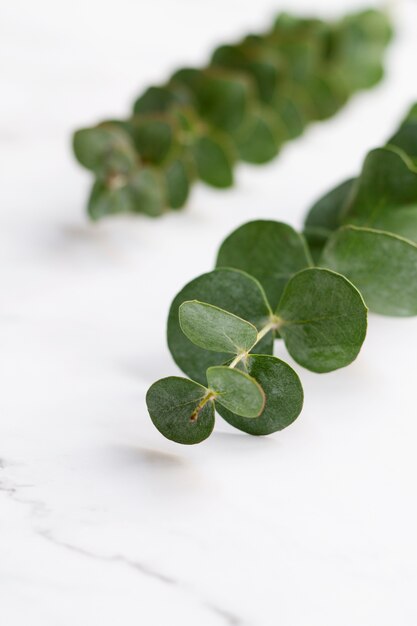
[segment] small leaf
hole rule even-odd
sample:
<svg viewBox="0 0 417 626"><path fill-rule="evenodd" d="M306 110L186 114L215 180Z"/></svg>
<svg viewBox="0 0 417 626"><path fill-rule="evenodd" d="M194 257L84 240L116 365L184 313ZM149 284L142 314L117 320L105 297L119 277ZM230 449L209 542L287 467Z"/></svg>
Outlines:
<svg viewBox="0 0 417 626"><path fill-rule="evenodd" d="M151 217L156 217L162 214L165 208L166 204L164 181L160 171L154 168L146 167L138 171L135 175L131 177L129 184L130 191L132 198L132 211L138 213L143 213Z"/></svg>
<svg viewBox="0 0 417 626"><path fill-rule="evenodd" d="M305 114L298 100L294 95L294 88L288 93L283 93L279 91L272 105L283 125L286 131L288 139L294 139L300 136L303 132L308 120L306 119Z"/></svg>
<svg viewBox="0 0 417 626"><path fill-rule="evenodd" d="M262 388L256 380L241 370L223 366L214 366L207 369L207 379L209 387L217 394L215 399L216 403L220 404L234 413L247 418L253 418L257 417L262 413L265 403L265 395Z"/></svg>
<svg viewBox="0 0 417 626"><path fill-rule="evenodd" d="M178 101L174 93L165 87L158 87L154 86L147 89L136 101L134 105L134 114L136 115L140 114L144 115L151 113L163 113L169 111Z"/></svg>
<svg viewBox="0 0 417 626"><path fill-rule="evenodd" d="M269 321L271 314L264 292L256 279L243 272L231 269L219 269L198 277L186 285L175 298L170 308L167 331L169 348L176 363L187 375L201 383L206 384L206 371L208 367L227 363L230 359L230 354L223 352L214 352L203 349L195 345L184 335L179 323L179 307L183 302L191 300L203 301L230 312L251 323L260 331ZM257 352L266 353L272 353L273 343L272 333L268 333L256 346Z"/></svg>
<svg viewBox="0 0 417 626"><path fill-rule="evenodd" d="M212 186L219 188L226 188L233 185L233 171L232 166L233 162L226 145L218 139L213 137L203 136L196 139L193 149L194 157L195 157L198 174L201 180Z"/></svg>
<svg viewBox="0 0 417 626"><path fill-rule="evenodd" d="M194 444L202 442L211 434L215 424L213 399L209 399L209 391L204 387L188 379L173 376L156 381L147 392L146 401L150 416L157 429L167 438L180 444Z"/></svg>
<svg viewBox="0 0 417 626"><path fill-rule="evenodd" d="M187 200L190 189L190 177L184 162L180 159L176 159L167 166L165 171L165 175L167 191L167 198L168 204L171 208L176 209L183 207Z"/></svg>
<svg viewBox="0 0 417 626"><path fill-rule="evenodd" d="M256 164L262 164L271 160L277 155L279 148L279 143L274 132L274 129L270 121L265 114L259 112L252 115L250 120L234 138L236 143L240 159L246 162Z"/></svg>
<svg viewBox="0 0 417 626"><path fill-rule="evenodd" d="M174 133L172 124L165 120L139 116L132 119L132 133L135 146L143 162L145 163L159 164L166 158L174 143Z"/></svg>
<svg viewBox="0 0 417 626"><path fill-rule="evenodd" d="M247 433L254 435L267 435L288 427L299 416L303 405L303 390L298 375L288 364L273 356L265 355L251 355L246 360L247 373L259 383L265 393L266 401L262 414L256 419L239 416L216 403L216 409L225 420L233 426Z"/></svg>
<svg viewBox="0 0 417 626"><path fill-rule="evenodd" d="M202 70L188 68L180 70L173 75L172 80L174 84L182 84L191 92L195 99L197 109L201 117L217 128L229 132L233 132L245 121L251 96L249 83L244 77L240 77L233 73L218 71L214 69Z"/></svg>
<svg viewBox="0 0 417 626"><path fill-rule="evenodd" d="M285 223L266 220L257 220L245 224L237 229L228 236L222 244L219 251L216 264L217 267L230 267L242 270L257 278L264 288L272 308L276 307L284 288L291 276L300 270L312 264L304 239L293 229Z"/></svg>
<svg viewBox="0 0 417 626"><path fill-rule="evenodd" d="M108 123L106 126L99 126L94 128L82 129L74 133L73 140L73 147L76 158L86 168L93 171L98 175L106 177L110 175L127 175L136 165L136 155L131 141L126 132L115 124L112 125Z"/></svg>
<svg viewBox="0 0 417 626"><path fill-rule="evenodd" d="M256 343L258 332L254 325L233 314L212 305L194 300L184 302L179 309L179 319L181 328L185 335L196 345L207 350L237 354L249 351Z"/></svg>
<svg viewBox="0 0 417 626"><path fill-rule="evenodd" d="M396 316L408 316L417 315L417 246L409 241L392 234L366 228L347 226L335 232L329 240L323 252L321 264L343 274L355 284L361 292L366 303L372 311L385 315Z"/></svg>
<svg viewBox="0 0 417 626"><path fill-rule="evenodd" d="M260 99L264 102L270 103L277 87L279 74L279 66L278 59L274 57L273 62L265 53L264 41L256 41L247 39L244 43L236 46L224 45L215 50L212 57L211 65L230 69L245 73L255 81Z"/></svg>
<svg viewBox="0 0 417 626"><path fill-rule="evenodd" d="M383 74L382 58L384 49L392 36L392 32L388 17L386 13L374 10L367 10L362 12L346 16L337 26L337 36L335 40L335 49L332 56L334 62L340 66L340 70L352 91L371 87L379 81Z"/></svg>
<svg viewBox="0 0 417 626"><path fill-rule="evenodd" d="M102 180L97 180L93 185L88 202L87 210L90 218L94 221L106 216L120 213L124 213L132 211L133 203L131 193L128 185L124 184L118 188L109 188Z"/></svg>
<svg viewBox="0 0 417 626"><path fill-rule="evenodd" d="M348 365L357 357L366 335L367 319L367 310L360 293L344 276L325 269L312 268L301 271L290 280L283 294L276 313L282 320L279 330L289 352L296 362L310 370L319 373L331 371Z"/></svg>

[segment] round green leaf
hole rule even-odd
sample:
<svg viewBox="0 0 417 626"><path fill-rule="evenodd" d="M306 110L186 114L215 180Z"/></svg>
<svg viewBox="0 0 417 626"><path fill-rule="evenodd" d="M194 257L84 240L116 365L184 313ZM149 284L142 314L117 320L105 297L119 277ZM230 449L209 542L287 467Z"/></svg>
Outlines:
<svg viewBox="0 0 417 626"><path fill-rule="evenodd" d="M284 223L266 220L257 220L245 224L237 229L228 236L222 244L219 251L216 264L217 267L230 267L243 270L257 278L264 288L271 306L275 309L284 288L291 276L300 270L312 265L305 241L293 228Z"/></svg>
<svg viewBox="0 0 417 626"><path fill-rule="evenodd" d="M353 282L361 292L370 310L384 315L397 316L410 316L417 315L417 246L411 242L392 234L365 228L346 226L335 232L329 240L323 252L321 264L343 274Z"/></svg>
<svg viewBox="0 0 417 626"><path fill-rule="evenodd" d="M277 155L279 148L279 144L276 137L272 123L266 116L259 112L252 115L250 120L241 130L238 134L234 136L240 159L246 162L256 164L262 164L271 160Z"/></svg>
<svg viewBox="0 0 417 626"><path fill-rule="evenodd" d="M215 408L223 418L233 426L247 433L254 435L267 435L288 427L300 414L303 404L303 391L301 383L297 374L289 365L274 356L264 355L251 355L246 360L247 373L259 383L264 391L266 400L264 409L258 418L245 418L233 413L217 403Z"/></svg>
<svg viewBox="0 0 417 626"><path fill-rule="evenodd" d="M245 120L247 113L251 94L248 81L243 77L230 72L220 72L214 69L202 70L189 68L180 70L173 75L172 80L175 84L182 84L193 94L199 114L212 125L227 132L234 132Z"/></svg>
<svg viewBox="0 0 417 626"><path fill-rule="evenodd" d="M150 417L158 430L167 438L180 444L196 444L206 439L212 432L215 423L214 410L214 403L212 399L207 400L209 392L206 388L188 379L173 376L156 381L147 392L146 401Z"/></svg>
<svg viewBox="0 0 417 626"><path fill-rule="evenodd" d="M280 301L277 312L282 321L279 330L289 352L296 362L310 370L319 373L331 371L348 365L357 357L366 335L367 321L367 310L360 293L344 276L325 269L312 268L301 271L289 281Z"/></svg>
<svg viewBox="0 0 417 626"><path fill-rule="evenodd" d="M132 198L132 211L139 213L143 213L151 217L156 217L162 214L166 206L166 201L164 180L159 170L151 167L146 167L139 170L135 175L130 178L129 187Z"/></svg>
<svg viewBox="0 0 417 626"><path fill-rule="evenodd" d="M256 418L262 413L265 403L265 395L263 389L256 380L243 371L224 366L214 366L207 369L207 380L209 387L216 393L215 404L220 404L232 412L247 418Z"/></svg>
<svg viewBox="0 0 417 626"><path fill-rule="evenodd" d="M307 123L307 120L302 106L292 92L294 90L289 90L289 93L283 93L278 89L278 93L272 105L278 117L281 121L286 132L288 139L294 139L298 137L302 134Z"/></svg>
<svg viewBox="0 0 417 626"><path fill-rule="evenodd" d="M361 174L355 187L355 191L349 203L348 211L345 217L345 223L350 224L354 219L356 225L374 227L381 214L390 209L394 210L398 207L417 204L417 170L404 152L394 147L386 147L372 150L367 156L364 162Z"/></svg>
<svg viewBox="0 0 417 626"><path fill-rule="evenodd" d="M203 136L196 139L193 148L193 152L199 178L209 185L219 188L226 188L233 185L233 178L232 159L226 144L216 137Z"/></svg>
<svg viewBox="0 0 417 626"><path fill-rule="evenodd" d="M98 175L106 177L110 175L126 175L136 167L136 155L131 140L125 131L116 125L106 124L106 126L100 126L92 128L78 130L73 137L73 147L76 158L86 168L93 171Z"/></svg>
<svg viewBox="0 0 417 626"><path fill-rule="evenodd" d="M259 331L270 321L271 312L262 288L256 279L243 272L231 269L220 269L204 274L187 284L174 299L169 312L167 333L169 349L177 365L190 377L204 384L206 380L206 371L208 367L227 363L230 359L230 354L223 352L214 352L203 349L195 345L184 335L179 323L179 307L183 302L191 300L203 301L230 312L239 317L252 323ZM257 344L256 352L272 354L273 342L271 331Z"/></svg>
<svg viewBox="0 0 417 626"><path fill-rule="evenodd" d="M136 115L140 114L159 113L163 113L169 110L172 106L176 104L177 100L174 93L165 87L152 86L145 91L136 101L134 105L134 114Z"/></svg>
<svg viewBox="0 0 417 626"><path fill-rule="evenodd" d="M174 134L172 124L164 119L157 119L139 116L132 119L132 134L135 146L143 162L146 163L159 164L166 158L174 143Z"/></svg>
<svg viewBox="0 0 417 626"><path fill-rule="evenodd" d="M262 101L268 103L271 101L277 87L279 71L279 63L277 57L272 59L270 55L265 54L265 45L263 39L255 41L252 39L246 41L242 44L236 46L226 45L220 46L213 54L210 65L226 68L243 72L249 76L255 81L259 96Z"/></svg>
<svg viewBox="0 0 417 626"><path fill-rule="evenodd" d="M120 213L124 213L132 211L133 205L132 197L129 186L125 184L118 188L111 189L101 180L97 180L93 185L89 199L87 209L89 217L94 221L106 216Z"/></svg>
<svg viewBox="0 0 417 626"><path fill-rule="evenodd" d="M179 318L181 329L190 340L196 345L207 350L237 354L248 351L253 347L257 340L258 331L254 325L233 314L212 305L194 300L184 302L179 309Z"/></svg>

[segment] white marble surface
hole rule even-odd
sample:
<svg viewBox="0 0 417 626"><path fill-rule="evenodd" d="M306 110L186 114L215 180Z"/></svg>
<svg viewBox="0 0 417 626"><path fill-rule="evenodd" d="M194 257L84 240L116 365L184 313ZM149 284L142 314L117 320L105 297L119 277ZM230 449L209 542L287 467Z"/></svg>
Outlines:
<svg viewBox="0 0 417 626"><path fill-rule="evenodd" d="M359 96L334 120L312 127L302 139L285 148L280 159L265 168L239 167L237 189L221 193L196 187L188 211L156 221L115 219L91 226L82 211L90 176L75 165L68 146L70 129L107 116L122 115L140 87L163 78L174 66L202 62L214 43L265 25L279 1L196 0L139 2L37 1L1 2L0 195L0 615L1 626L181 626L415 626L417 570L416 437L417 320L370 319L369 334L363 352L352 367L322 377L298 369L306 389L305 409L299 420L282 434L260 439L237 433L219 420L214 434L203 446L181 447L164 440L149 422L144 402L145 389L157 378L177 372L165 344L165 319L169 302L185 281L211 268L218 243L235 226L254 217L275 217L299 226L309 204L332 184L356 172L367 149L383 142L416 95L417 5L412 1L397 4L398 37L389 54L387 79L379 88ZM331 15L361 5L354 1L306 0L286 4Z"/></svg>

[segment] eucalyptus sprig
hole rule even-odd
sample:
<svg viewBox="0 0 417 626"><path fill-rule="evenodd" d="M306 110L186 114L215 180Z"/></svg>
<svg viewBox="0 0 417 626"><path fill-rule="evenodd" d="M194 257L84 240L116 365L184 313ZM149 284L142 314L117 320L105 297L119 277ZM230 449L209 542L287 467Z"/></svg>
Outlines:
<svg viewBox="0 0 417 626"><path fill-rule="evenodd" d="M360 290L370 310L384 315L397 316L417 316L417 104L414 104L398 130L383 147L370 151L365 159L359 176L343 182L315 203L306 217L304 232L317 263L341 273L350 279Z"/></svg>
<svg viewBox="0 0 417 626"><path fill-rule="evenodd" d="M152 421L164 437L183 444L199 443L210 435L214 426L215 410L234 427L253 435L267 435L289 426L300 414L303 403L303 390L297 374L287 363L273 356L274 340L282 340L292 358L300 365L313 372L323 373L347 366L357 357L366 335L368 307L378 313L403 316L417 314L417 108L416 104L385 147L371 151L366 158L360 176L343 183L316 202L307 217L304 235L281 222L258 220L245 224L230 234L220 246L215 270L194 279L179 292L171 306L168 319L168 344L174 360L189 378L169 377L158 381L149 388L146 401Z"/></svg>
<svg viewBox="0 0 417 626"><path fill-rule="evenodd" d="M136 100L132 116L125 120L108 120L94 127L77 131L73 139L74 155L82 165L93 172L95 180L88 203L88 214L95 220L110 214L129 212L157 216L169 209L178 209L185 205L192 184L197 178L218 189L233 185L233 166L237 160L258 164L267 162L276 156L284 142L301 134L308 122L328 118L341 108L355 91L373 86L383 75L382 57L392 32L386 14L373 10L368 10L331 23L316 19L303 19L282 13L268 32L249 35L235 44L221 46L215 50L207 67L201 69L185 68L174 73L164 85L150 87Z"/></svg>

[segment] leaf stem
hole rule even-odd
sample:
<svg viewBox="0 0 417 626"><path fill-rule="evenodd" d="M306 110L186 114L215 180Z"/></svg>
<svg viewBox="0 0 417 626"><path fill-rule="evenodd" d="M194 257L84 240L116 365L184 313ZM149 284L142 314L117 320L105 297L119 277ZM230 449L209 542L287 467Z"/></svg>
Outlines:
<svg viewBox="0 0 417 626"><path fill-rule="evenodd" d="M218 394L212 390L210 389L209 389L207 394L203 397L201 401L194 411L190 417L190 421L193 422L197 421L199 415L201 411L204 407L209 401L214 399Z"/></svg>
<svg viewBox="0 0 417 626"><path fill-rule="evenodd" d="M270 321L258 332L256 340L254 344L251 349L253 349L263 338L266 335L272 330L276 330L282 325L283 321L277 316L271 314ZM232 369L236 367L240 361L247 358L249 351L244 351L236 356L229 366Z"/></svg>

